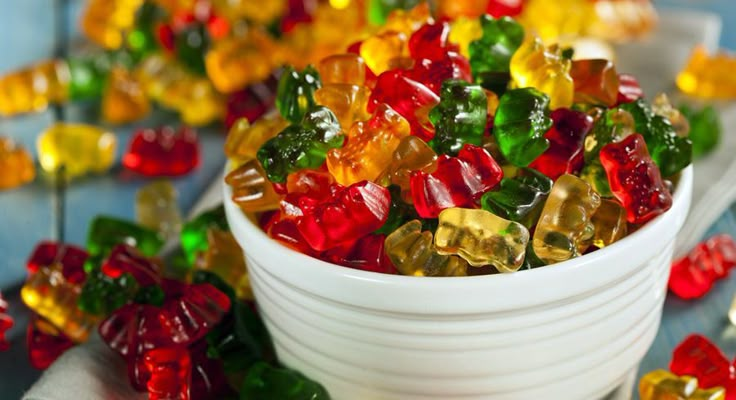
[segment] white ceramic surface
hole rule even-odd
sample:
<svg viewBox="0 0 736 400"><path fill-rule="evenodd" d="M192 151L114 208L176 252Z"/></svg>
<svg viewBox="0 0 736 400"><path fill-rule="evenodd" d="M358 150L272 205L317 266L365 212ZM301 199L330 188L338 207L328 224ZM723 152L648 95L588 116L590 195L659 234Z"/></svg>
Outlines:
<svg viewBox="0 0 736 400"><path fill-rule="evenodd" d="M624 382L650 347L659 325L675 238L686 217L690 203L692 184L692 167L685 169L676 191L672 209L614 245L570 261L519 273L469 277L423 278L377 274L329 264L294 251L270 239L230 201L230 188L224 184L225 207L232 230L245 253L255 294L281 361L323 384L336 400L421 399L542 399L588 400L602 398Z"/></svg>

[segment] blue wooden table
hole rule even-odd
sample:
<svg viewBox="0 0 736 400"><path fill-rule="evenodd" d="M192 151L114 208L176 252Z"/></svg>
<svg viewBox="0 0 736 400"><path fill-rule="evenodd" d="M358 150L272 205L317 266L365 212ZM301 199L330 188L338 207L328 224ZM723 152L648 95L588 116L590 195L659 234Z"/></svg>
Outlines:
<svg viewBox="0 0 736 400"><path fill-rule="evenodd" d="M122 171L118 162L107 175L83 178L66 187L59 187L43 177L17 190L0 192L0 289L10 301L10 312L16 319L16 326L8 333L12 343L11 349L0 356L0 399L15 399L37 379L39 373L31 368L28 362L24 343L28 312L18 299L18 289L25 276L25 260L38 240L49 239L84 245L88 223L96 214L107 214L133 220L135 191L148 180ZM77 26L78 15L83 4L83 0L0 0L0 74L41 59L72 53L81 41ZM670 297L666 302L662 325L654 344L643 362L640 373L657 368L666 368L673 347L690 332L700 332L714 339L731 356L736 355L736 329L728 324L726 314L736 287L736 277L719 284L704 300L693 303L686 303ZM203 153L203 163L193 174L172 181L180 193L179 204L185 215L208 184L219 177L224 160L222 149L224 136L222 127L214 126L199 130ZM90 105L72 105L11 119L0 119L0 134L12 137L34 153L36 135L53 121L78 121L98 123L96 110ZM720 45L736 50L736 2L732 0L654 0L658 7L692 7L720 14L725 21ZM150 118L132 125L112 128L118 137L118 159L124 150L132 132L138 127L171 123L176 124L176 116L163 112L155 112ZM726 212L708 233L725 232L736 235L736 208Z"/></svg>

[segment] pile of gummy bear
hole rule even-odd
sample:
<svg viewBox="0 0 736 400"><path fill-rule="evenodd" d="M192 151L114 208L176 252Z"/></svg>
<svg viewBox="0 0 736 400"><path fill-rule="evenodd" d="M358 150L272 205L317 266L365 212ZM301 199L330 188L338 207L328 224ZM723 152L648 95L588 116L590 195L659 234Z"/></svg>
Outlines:
<svg viewBox="0 0 736 400"><path fill-rule="evenodd" d="M425 16L401 25L389 22L374 35L349 47L348 53L332 55L300 71L287 67L278 84L276 102L279 115L257 121L254 125L235 124L226 142L226 152L235 165L225 179L232 188L234 202L247 212L275 210L263 214L260 225L270 236L306 254L338 264L374 271L420 276L455 276L514 271L562 262L611 244L672 207L671 181L691 162L692 145L687 136L687 121L662 98L650 107L633 76L618 73L612 62L602 59L571 59L572 52L545 44L513 19L483 16L459 30L458 25Z"/></svg>

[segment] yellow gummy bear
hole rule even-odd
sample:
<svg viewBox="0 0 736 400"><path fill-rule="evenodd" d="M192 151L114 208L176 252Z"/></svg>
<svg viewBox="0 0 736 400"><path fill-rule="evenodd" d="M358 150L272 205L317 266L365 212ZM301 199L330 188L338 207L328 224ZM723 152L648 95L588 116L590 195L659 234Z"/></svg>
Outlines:
<svg viewBox="0 0 736 400"><path fill-rule="evenodd" d="M99 318L81 311L77 305L77 301L81 292L81 286L67 281L63 276L61 264L54 264L49 266L45 266L29 276L21 291L21 296L24 302L30 309L50 322L72 340L76 342L84 342L97 323Z"/></svg>
<svg viewBox="0 0 736 400"><path fill-rule="evenodd" d="M532 241L534 253L547 264L564 261L580 255L589 247L593 240L595 231L591 218L600 205L601 201L600 197L587 182L573 175L564 174L553 185L538 222Z"/></svg>
<svg viewBox="0 0 736 400"><path fill-rule="evenodd" d="M391 60L408 55L408 37L404 33L393 31L387 31L370 37L363 41L360 47L360 54L366 64L375 75L379 75L391 68Z"/></svg>
<svg viewBox="0 0 736 400"><path fill-rule="evenodd" d="M679 89L684 93L689 95L707 99L722 99L726 100L736 98L736 76L734 72L736 68L736 56L722 52L709 56L704 46L696 46L693 51L684 69L677 75L676 82Z"/></svg>
<svg viewBox="0 0 736 400"><path fill-rule="evenodd" d="M510 62L510 71L514 86L520 88L533 87L550 96L550 108L571 107L574 97L574 82L570 75L571 61L563 58L559 50L555 46L546 48L538 37L528 34L521 46L514 54Z"/></svg>
<svg viewBox="0 0 736 400"><path fill-rule="evenodd" d="M272 114L272 115L260 118L252 126L245 117L237 120L230 129L225 142L224 149L226 155L231 159L239 161L247 161L256 158L256 154L260 147L267 141L275 136L290 124L278 114Z"/></svg>
<svg viewBox="0 0 736 400"><path fill-rule="evenodd" d="M469 59L470 56L468 48L470 43L481 38L483 33L479 18L473 18L461 17L451 22L449 41L458 45L459 47L460 54Z"/></svg>
<svg viewBox="0 0 736 400"><path fill-rule="evenodd" d="M217 41L205 55L205 63L207 74L219 92L228 93L236 91L250 84L261 81L267 78L273 69L281 63L273 41L267 34L256 29L251 29L244 38L230 38Z"/></svg>
<svg viewBox="0 0 736 400"><path fill-rule="evenodd" d="M643 376L639 383L639 394L640 400L725 400L725 390L721 387L717 387L706 389L699 389L697 379L688 375L678 376L668 371L659 369L652 371Z"/></svg>
<svg viewBox="0 0 736 400"><path fill-rule="evenodd" d="M594 226L595 230L593 245L599 248L607 246L619 240L627 235L627 230L626 211L616 200L602 199L600 205L592 217L591 221Z"/></svg>
<svg viewBox="0 0 736 400"><path fill-rule="evenodd" d="M0 137L0 172L0 190L11 189L32 181L35 177L35 168L33 159L29 152L15 143L12 139L4 137Z"/></svg>
<svg viewBox="0 0 736 400"><path fill-rule="evenodd" d="M403 225L386 237L384 246L386 254L399 272L404 275L417 276L466 276L468 264L462 258L452 255L442 255L438 253L433 244L433 234L429 231L422 231L422 223L418 220L412 220Z"/></svg>
<svg viewBox="0 0 736 400"><path fill-rule="evenodd" d="M68 179L92 172L97 173L103 173L111 167L115 159L116 137L111 133L99 127L84 124L66 123L55 123L41 133L37 140L37 151L41 168L48 172L55 173L63 168Z"/></svg>
<svg viewBox="0 0 736 400"><path fill-rule="evenodd" d="M217 275L225 281L233 285L237 296L242 299L253 300L254 298L247 271L247 267L243 252L231 232L211 228L206 231L208 247L206 251L200 253L197 258L195 265L198 269L206 270Z"/></svg>
<svg viewBox="0 0 736 400"><path fill-rule="evenodd" d="M172 183L167 180L162 180L150 183L142 187L137 191L135 204L136 220L138 223L159 233L160 236L166 239L177 237L180 232L182 221L181 215L178 204L178 193Z"/></svg>
<svg viewBox="0 0 736 400"><path fill-rule="evenodd" d="M422 25L433 22L429 6L429 2L423 1L416 6L409 10L404 10L400 8L395 9L389 13L385 24L380 28L379 33L382 32L393 31L403 33L407 38L411 36L412 33L419 29Z"/></svg>
<svg viewBox="0 0 736 400"><path fill-rule="evenodd" d="M360 86L348 84L325 84L315 92L314 97L317 104L326 106L335 114L339 121L342 128L347 130L356 121L361 121L368 118L367 105L371 90L364 86Z"/></svg>
<svg viewBox="0 0 736 400"><path fill-rule="evenodd" d="M225 178L225 182L232 187L232 199L244 212L255 212L278 209L281 198L275 191L272 184L268 179L265 172L258 161L253 159L230 172Z"/></svg>
<svg viewBox="0 0 736 400"><path fill-rule="evenodd" d="M67 63L60 60L48 60L17 71L12 72L0 78L0 115L9 116L24 113L44 110L49 104L66 102L69 95L69 86L71 78L70 71Z"/></svg>
<svg viewBox="0 0 736 400"><path fill-rule="evenodd" d="M150 111L150 102L143 92L139 84L128 71L122 68L113 68L110 74L102 101L102 114L105 121L115 124L120 124L132 122L140 119L146 116Z"/></svg>
<svg viewBox="0 0 736 400"><path fill-rule="evenodd" d="M480 209L449 208L442 211L439 216L439 224L434 236L435 247L439 253L448 255L455 254L463 258L472 266L492 265L500 272L513 272L518 270L524 261L526 246L529 240L529 233L526 227L516 222L506 220L490 212Z"/></svg>
<svg viewBox="0 0 736 400"><path fill-rule="evenodd" d="M337 182L345 186L364 180L374 181L384 171L391 161L394 150L398 147L402 138L410 135L411 129L408 122L402 116L385 104L380 104L369 121L360 121L353 124L348 133L347 143L341 148L328 150L326 161L328 170L334 177Z"/></svg>
<svg viewBox="0 0 736 400"><path fill-rule="evenodd" d="M91 0L84 11L81 18L81 28L85 35L91 40L101 46L108 49L116 49L122 46L128 29L132 27L135 21L136 12L143 3L144 0Z"/></svg>

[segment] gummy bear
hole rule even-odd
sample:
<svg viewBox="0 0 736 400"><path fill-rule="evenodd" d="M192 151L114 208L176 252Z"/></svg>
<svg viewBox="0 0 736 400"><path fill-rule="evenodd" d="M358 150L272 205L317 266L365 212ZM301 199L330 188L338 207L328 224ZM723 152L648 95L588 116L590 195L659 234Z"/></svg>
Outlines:
<svg viewBox="0 0 736 400"><path fill-rule="evenodd" d="M607 246L619 240L627 235L627 231L626 210L616 201L607 199L602 199L601 204L592 217L592 222L595 228L595 232L593 241L593 245L599 248Z"/></svg>
<svg viewBox="0 0 736 400"><path fill-rule="evenodd" d="M402 138L392 155L391 160L383 172L376 181L385 186L389 184L396 185L401 188L402 198L406 201L410 200L410 176L412 171L420 170L426 173L433 173L437 167L437 154L422 140L414 135Z"/></svg>
<svg viewBox="0 0 736 400"><path fill-rule="evenodd" d="M264 143L275 136L289 125L282 117L273 115L261 118L257 120L251 125L247 119L243 118L238 119L232 126L229 131L224 146L225 154L232 159L246 161L256 158L257 152Z"/></svg>
<svg viewBox="0 0 736 400"><path fill-rule="evenodd" d="M132 136L128 151L123 155L122 164L128 169L147 176L177 176L186 174L198 166L200 162L200 151L196 131L190 128L182 127L177 131L167 126L156 129L143 129L138 131Z"/></svg>
<svg viewBox="0 0 736 400"><path fill-rule="evenodd" d="M272 182L281 183L285 181L288 174L303 168L317 168L324 163L327 152L333 148L338 148L343 145L344 137L341 133L341 129L336 117L328 108L317 106L308 111L300 123L291 125L274 137L265 142L257 152L257 157L266 172L268 177Z"/></svg>
<svg viewBox="0 0 736 400"><path fill-rule="evenodd" d="M510 63L510 73L515 85L520 88L533 87L549 96L551 108L570 107L573 102L575 89L572 77L570 75L571 64L570 60L564 58L556 47L546 47L538 37L530 35L512 56Z"/></svg>
<svg viewBox="0 0 736 400"><path fill-rule="evenodd" d="M456 254L465 259L472 266L493 265L499 272L514 272L520 268L524 260L525 250L529 237L529 231L521 224L504 219L484 210L478 210L458 208L449 208L442 211L439 216L439 224L434 236L435 246L439 254Z"/></svg>
<svg viewBox="0 0 736 400"><path fill-rule="evenodd" d="M439 157L436 172L428 173L421 170L413 171L410 176L410 183L412 200L419 216L423 218L436 218L443 209L454 207L474 207L482 194L496 186L501 179L503 174L501 168L487 151L480 147L466 144L460 151L457 157L450 157L444 154Z"/></svg>
<svg viewBox="0 0 736 400"><path fill-rule="evenodd" d="M672 359L669 367L671 372L678 375L688 375L697 378L699 384L705 388L710 388L716 386L721 386L728 387L729 380L732 380L732 368L729 361L717 346L712 343L704 336L697 334L692 334L686 338L674 349Z"/></svg>
<svg viewBox="0 0 736 400"><path fill-rule="evenodd" d="M346 53L332 55L321 60L318 66L319 74L324 85L335 84L346 84L351 85L364 86L366 82L366 65L364 60L357 54Z"/></svg>
<svg viewBox="0 0 736 400"><path fill-rule="evenodd" d="M543 136L550 143L547 149L528 166L537 170L554 180L564 174L576 174L582 169L584 160L583 155L583 145L586 137L593 127L593 118L582 112L559 107L550 114L554 125Z"/></svg>
<svg viewBox="0 0 736 400"><path fill-rule="evenodd" d="M594 237L595 229L591 219L601 202L600 196L583 180L573 175L564 174L553 185L542 212L533 237L533 251L543 261L548 264L564 261L581 255L590 245Z"/></svg>
<svg viewBox="0 0 736 400"><path fill-rule="evenodd" d="M143 92L139 84L134 78L129 71L122 68L116 67L111 70L107 85L104 94L101 107L103 119L108 122L115 124L121 124L133 122L143 118L150 112L150 102Z"/></svg>
<svg viewBox="0 0 736 400"><path fill-rule="evenodd" d="M443 82L440 97L440 102L428 115L435 128L435 137L427 143L438 153L454 155L467 143L477 146L481 145L481 139L485 130L487 118L487 98L482 88L478 85L470 84L461 80L447 80Z"/></svg>
<svg viewBox="0 0 736 400"><path fill-rule="evenodd" d="M612 143L603 147L600 154L600 160L606 172L612 192L626 209L628 223L641 224L646 222L668 210L672 204L672 198L660 175L659 170L649 156L643 137L638 134L632 134L619 143Z"/></svg>
<svg viewBox="0 0 736 400"><path fill-rule="evenodd" d="M316 69L310 65L305 68L302 72L298 72L292 67L288 67L283 71L277 88L276 107L284 119L294 124L300 123L315 106L314 92L322 86L319 75Z"/></svg>
<svg viewBox="0 0 736 400"><path fill-rule="evenodd" d="M168 400L172 399L183 400L188 400L190 396L189 390L191 378L191 364L189 353L187 349L176 346L167 346L165 347L157 347L146 351L143 355L144 363L150 378L147 383L146 388L148 391L149 400Z"/></svg>
<svg viewBox="0 0 736 400"><path fill-rule="evenodd" d="M574 102L579 103L596 104L608 107L616 105L618 101L618 95L620 86L619 77L612 61L603 59L572 60L572 65L570 73L574 83Z"/></svg>
<svg viewBox="0 0 736 400"><path fill-rule="evenodd" d="M4 137L0 137L0 168L3 172L0 176L0 190L11 189L22 185L32 181L35 177L36 173L32 157L29 152L9 138Z"/></svg>
<svg viewBox="0 0 736 400"><path fill-rule="evenodd" d="M309 209L302 211L303 215L296 217L296 224L299 231L312 248L318 251L326 250L357 239L380 228L386 220L388 216L390 201L390 195L387 189L369 181L362 181L343 188L338 188L330 199L320 202Z"/></svg>
<svg viewBox="0 0 736 400"><path fill-rule="evenodd" d="M232 199L244 212L255 212L275 209L279 207L280 196L275 192L272 184L268 179L265 172L257 160L251 160L228 173L225 178L225 182L232 187Z"/></svg>
<svg viewBox="0 0 736 400"><path fill-rule="evenodd" d="M254 298L247 272L247 268L242 250L235 239L232 233L215 228L209 228L206 233L207 235L207 249L199 254L195 263L196 268L212 272L221 278L235 289L237 297L251 300Z"/></svg>
<svg viewBox="0 0 736 400"><path fill-rule="evenodd" d="M379 75L390 69L389 61L408 54L408 38L404 33L390 30L370 37L363 41L360 47L360 56L364 59L366 64L374 74Z"/></svg>
<svg viewBox="0 0 736 400"><path fill-rule="evenodd" d="M28 324L26 338L26 342L30 364L34 369L45 370L62 354L76 344L71 340L52 324L40 317L35 315Z"/></svg>
<svg viewBox="0 0 736 400"><path fill-rule="evenodd" d="M639 394L640 400L666 400L670 399L695 400L725 400L725 392L722 387L718 387L707 389L698 389L698 380L690 376L679 376L664 370L656 370L650 372L642 377L639 384Z"/></svg>
<svg viewBox="0 0 736 400"><path fill-rule="evenodd" d="M524 169L521 175L511 178L503 178L496 189L486 192L481 199L482 208L495 214L502 218L520 223L530 229L538 220L545 202L552 186L552 180L539 172L532 169Z"/></svg>
<svg viewBox="0 0 736 400"><path fill-rule="evenodd" d="M533 88L523 88L508 91L499 99L499 103L493 122L493 132L503 156L512 164L518 167L527 166L549 148L549 140L543 136L554 123L549 116L549 97Z"/></svg>
<svg viewBox="0 0 736 400"><path fill-rule="evenodd" d="M505 90L510 78L510 64L512 57L522 44L524 37L524 29L514 20L508 17L494 19L486 14L479 18L483 34L479 39L469 43L470 64L475 81L485 88L501 95Z"/></svg>
<svg viewBox="0 0 736 400"><path fill-rule="evenodd" d="M54 173L63 170L66 177L71 178L91 173L101 173L107 171L112 165L115 158L116 138L113 134L98 127L90 125L65 123L55 123L41 133L37 141L37 150L41 166L46 172Z"/></svg>
<svg viewBox="0 0 736 400"><path fill-rule="evenodd" d="M736 66L736 58L732 55L724 52L720 52L714 55L708 55L705 47L701 45L695 47L685 67L678 74L676 80L677 86L683 93L694 96L707 99L733 99L736 95L736 83L731 72Z"/></svg>
<svg viewBox="0 0 736 400"><path fill-rule="evenodd" d="M229 226L225 214L223 206L221 205L200 213L194 218L183 225L180 238L182 248L189 263L194 264L198 253L206 251L208 246L207 230L213 228L224 230L229 230Z"/></svg>
<svg viewBox="0 0 736 400"><path fill-rule="evenodd" d="M422 223L418 220L413 220L406 223L387 236L385 242L385 251L400 274L414 276L465 276L468 264L464 259L454 255L442 255L437 252L433 242L433 235L431 231L422 231Z"/></svg>
<svg viewBox="0 0 736 400"><path fill-rule="evenodd" d="M673 262L668 283L669 289L680 298L691 299L702 297L710 290L716 280L723 278L729 274L730 269L736 266L736 243L729 235L717 235L699 244L683 257Z"/></svg>
<svg viewBox="0 0 736 400"><path fill-rule="evenodd" d="M391 70L379 75L374 89L371 94L368 105L368 111L373 113L379 104L386 103L408 121L412 130L412 134L426 141L430 140L434 134L433 129L428 120L427 112L439 102L439 97L426 86L408 77L401 70Z"/></svg>
<svg viewBox="0 0 736 400"><path fill-rule="evenodd" d="M298 372L284 368L273 367L264 362L258 362L249 369L240 389L241 397L256 400L276 399L289 400L298 400L302 399L319 400L327 400L331 399L325 388L318 383L309 379Z"/></svg>
<svg viewBox="0 0 736 400"><path fill-rule="evenodd" d="M349 185L364 180L375 180L390 162L393 153L399 145L402 138L410 136L410 127L408 121L386 104L381 104L376 109L369 120L356 122L351 126L346 144L341 148L335 148L328 151L326 161L327 168L334 177L336 181L342 185Z"/></svg>
<svg viewBox="0 0 736 400"><path fill-rule="evenodd" d="M137 191L135 204L136 220L140 225L158 232L163 238L168 239L178 236L181 229L182 219L178 203L178 193L176 189L170 181L163 180L150 183L142 187Z"/></svg>
<svg viewBox="0 0 736 400"><path fill-rule="evenodd" d="M368 100L370 95L370 91L367 87L348 84L326 84L314 93L315 102L330 109L337 117L343 129L347 130L354 121L361 121L367 119L368 115L366 110Z"/></svg>

